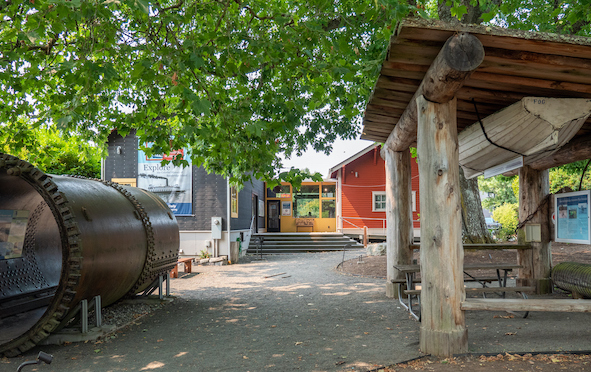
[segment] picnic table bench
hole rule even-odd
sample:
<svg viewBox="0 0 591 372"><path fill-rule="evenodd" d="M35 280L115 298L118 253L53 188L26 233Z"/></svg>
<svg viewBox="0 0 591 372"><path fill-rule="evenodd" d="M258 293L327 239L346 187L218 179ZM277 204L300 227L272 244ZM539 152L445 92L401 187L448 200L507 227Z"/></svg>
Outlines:
<svg viewBox="0 0 591 372"><path fill-rule="evenodd" d="M178 278L178 265L180 264L184 264L185 272L186 273L191 273L192 271L192 263L194 259L195 258L189 257L185 257L187 258L179 258L177 263L171 271L170 273L170 277L173 278Z"/></svg>
<svg viewBox="0 0 591 372"><path fill-rule="evenodd" d="M506 292L514 292L521 293L523 298L527 298L526 292L532 292L536 288L523 286L517 287L507 287L508 272L521 267L521 265L505 263L483 263L481 264L465 264L463 268L464 273L467 277L465 281L477 282L483 287L469 288L465 288L466 293L472 293L481 294L485 297L487 293L500 293L504 299ZM416 288L416 283L421 282L415 277L420 271L420 265L416 264L412 265L398 265L393 267L405 275L404 279L391 280L398 285L399 302L415 319L420 321L420 314L417 314L413 308L413 302L416 302L420 308L420 296L421 290ZM497 274L496 277L479 277L468 272L473 270L495 270ZM496 282L500 283L498 287L487 287L488 283ZM404 303L403 296L405 294L407 303ZM402 288L403 284L407 287L403 290Z"/></svg>

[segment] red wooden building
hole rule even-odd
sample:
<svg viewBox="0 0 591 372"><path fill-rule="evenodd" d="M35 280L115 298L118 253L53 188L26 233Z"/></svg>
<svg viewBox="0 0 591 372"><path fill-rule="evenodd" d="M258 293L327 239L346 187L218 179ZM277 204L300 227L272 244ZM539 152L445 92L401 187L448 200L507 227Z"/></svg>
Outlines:
<svg viewBox="0 0 591 372"><path fill-rule="evenodd" d="M385 238L386 234L386 195L385 190L386 184L385 163L380 154L381 146L374 143L363 150L333 167L329 171L330 178L337 179L337 231L350 235L358 235L363 234L364 227L367 227L369 236L374 239ZM416 159L412 159L412 198L414 237L418 238L420 234L419 214L420 210L419 199L419 180Z"/></svg>

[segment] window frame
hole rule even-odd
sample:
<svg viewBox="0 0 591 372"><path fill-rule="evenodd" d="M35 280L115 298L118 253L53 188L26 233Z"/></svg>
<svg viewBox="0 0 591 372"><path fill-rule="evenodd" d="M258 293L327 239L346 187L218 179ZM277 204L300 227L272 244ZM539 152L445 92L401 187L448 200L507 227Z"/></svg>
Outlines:
<svg viewBox="0 0 591 372"><path fill-rule="evenodd" d="M231 218L238 218L239 215L238 210L238 191L236 187L235 186L231 186L230 191L230 210Z"/></svg>
<svg viewBox="0 0 591 372"><path fill-rule="evenodd" d="M372 191L372 212L386 212L386 201L385 197L384 200L380 200L380 203L384 202L384 206L383 209L376 209L376 196L386 196L386 192L384 191Z"/></svg>

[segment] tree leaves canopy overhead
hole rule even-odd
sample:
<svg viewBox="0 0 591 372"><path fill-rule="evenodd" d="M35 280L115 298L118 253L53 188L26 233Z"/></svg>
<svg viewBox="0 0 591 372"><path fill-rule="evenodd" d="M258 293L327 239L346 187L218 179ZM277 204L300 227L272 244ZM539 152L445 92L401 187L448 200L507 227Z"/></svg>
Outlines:
<svg viewBox="0 0 591 372"><path fill-rule="evenodd" d="M147 141L155 143L148 151L166 153L175 148L189 147L195 164L239 182L246 179L245 173L251 171L258 177L273 177L280 164L278 154L299 154L309 145L320 151L328 151L336 137L353 138L358 132L359 116L379 70L393 25L409 10L407 3L372 1L261 1L219 0L215 1L79 0L9 1L0 4L0 130L21 129L16 123L23 117L33 118L36 126L49 122L63 130L102 143L113 128L123 135L135 128L142 144ZM12 147L27 146L16 135Z"/></svg>
<svg viewBox="0 0 591 372"><path fill-rule="evenodd" d="M387 50L387 43L397 21L410 13L434 17L444 13L468 22L492 21L510 27L569 33L589 34L589 0L557 2L553 0L465 0L443 1L370 0L310 0L305 2L289 0L215 0L209 1L187 0L6 0L0 3L0 131L10 131L9 144L15 150L31 145L26 141L30 118L33 126L52 125L67 133L103 144L111 130L116 129L123 135L136 128L141 141L155 143L147 152L165 153L184 146L191 150L194 164L203 165L208 171L231 177L232 182L246 181L251 170L257 178L268 179L277 176L281 155L300 154L309 144L316 150L328 152L336 137L353 138L358 133L360 116ZM284 172L283 178L294 172Z"/></svg>

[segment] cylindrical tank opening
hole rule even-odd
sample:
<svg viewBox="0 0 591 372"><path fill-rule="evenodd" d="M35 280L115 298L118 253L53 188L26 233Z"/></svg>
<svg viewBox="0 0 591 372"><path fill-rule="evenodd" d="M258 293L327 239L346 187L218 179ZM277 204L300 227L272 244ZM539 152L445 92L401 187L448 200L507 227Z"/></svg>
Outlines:
<svg viewBox="0 0 591 372"><path fill-rule="evenodd" d="M51 303L60 281L63 257L63 249L58 226L49 206L37 190L23 178L9 174L5 168L0 168L0 183L2 187L0 193L0 330L0 345L9 342L31 329L42 317Z"/></svg>

